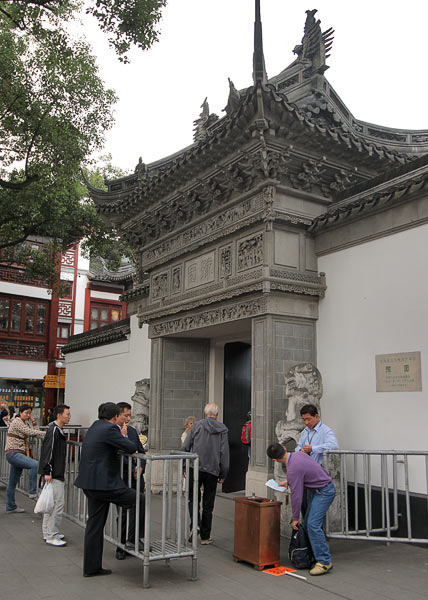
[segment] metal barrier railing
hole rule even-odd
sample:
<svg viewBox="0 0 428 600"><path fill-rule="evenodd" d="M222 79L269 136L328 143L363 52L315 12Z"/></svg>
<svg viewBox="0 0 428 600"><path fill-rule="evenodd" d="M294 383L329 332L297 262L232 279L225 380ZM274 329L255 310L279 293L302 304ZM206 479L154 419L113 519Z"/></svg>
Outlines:
<svg viewBox="0 0 428 600"><path fill-rule="evenodd" d="M425 507L426 511L424 522L428 524L428 451L393 451L333 450L324 452L324 466L335 478L338 484L338 498L336 515L327 513L326 524L326 533L329 538L367 540L393 542L428 543L428 538L414 536L412 532L415 520L412 514L412 505L417 500L420 507Z"/></svg>
<svg viewBox="0 0 428 600"><path fill-rule="evenodd" d="M103 538L143 561L143 587L149 587L149 571L151 562L163 560L167 562L179 558L191 558L191 570L190 579L195 580L197 576L197 536L193 534L191 542L188 541L190 525L189 504L189 476L183 480L181 475L183 471L189 472L190 467L194 470L192 513L192 523L198 523L198 480L199 460L197 454L176 451L172 451L167 454L123 454L121 458L121 473L123 474L124 462L128 460L128 485L132 486L132 473L136 470L135 488L136 492L135 523L135 541L133 550L123 542L122 519L122 509L111 506ZM78 473L83 442L68 439L67 444L65 482L65 497L64 516L85 528L87 516L87 499L82 490L74 485ZM160 493L162 497L160 519L156 520L152 514L152 503L153 465L161 462L161 478ZM7 485L9 473L9 465L5 459L4 446L6 432L0 431L0 481ZM144 541L142 550L139 540L141 492L146 488L147 492L144 497ZM24 469L18 490L28 494L28 471ZM36 439L33 445L34 458L39 459L41 440ZM127 540L131 513L127 510L125 540ZM145 464L144 476L140 473Z"/></svg>
<svg viewBox="0 0 428 600"><path fill-rule="evenodd" d="M189 478L185 478L184 488L181 473L185 470L194 469L192 516L193 524L198 522L198 470L199 460L196 454L176 451L165 454L123 454L121 458L121 472L123 473L124 461L128 461L128 485L131 486L132 473L136 470L135 543L132 550L122 542L122 509L111 507L105 529L104 538L115 545L143 561L143 587L149 587L149 568L151 562L162 560L168 562L173 559L189 557L192 561L190 579L195 580L197 576L197 536L193 536L189 546L188 540L190 525L189 506ZM82 490L73 485L77 477L82 444L70 441L68 444L67 455L65 503L64 515L81 526L85 526L87 513L87 500ZM152 516L151 505L152 499L151 495L153 464L159 461L163 461L161 492L162 498L160 523L156 523ZM145 505L144 542L142 552L138 539L140 512L140 493L144 488L144 484L147 491L145 495ZM126 531L126 539L129 526L130 514L127 510ZM174 494L173 475L176 471L176 492ZM145 463L145 475L140 474Z"/></svg>
<svg viewBox="0 0 428 600"><path fill-rule="evenodd" d="M6 456L4 451L6 439L7 428L0 428L0 482L7 484L9 477L9 464L6 460ZM72 440L81 442L88 428L86 427L71 425L65 425L63 429L64 430L68 441ZM33 454L34 460L39 460L42 441L42 439L38 437L28 437L29 447ZM16 489L28 495L29 485L29 471L24 469L19 483ZM49 426L41 426L40 430L46 430Z"/></svg>

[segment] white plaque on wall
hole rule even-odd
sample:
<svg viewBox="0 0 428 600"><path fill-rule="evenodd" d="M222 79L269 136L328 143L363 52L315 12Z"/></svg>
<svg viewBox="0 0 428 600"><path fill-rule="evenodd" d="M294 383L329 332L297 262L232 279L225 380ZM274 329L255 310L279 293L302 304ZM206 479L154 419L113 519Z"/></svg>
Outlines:
<svg viewBox="0 0 428 600"><path fill-rule="evenodd" d="M376 355L376 392L407 392L422 391L421 368L421 352L410 352L403 353Z"/></svg>
<svg viewBox="0 0 428 600"><path fill-rule="evenodd" d="M185 290L190 289L214 281L215 274L214 269L214 251L188 261L185 265Z"/></svg>

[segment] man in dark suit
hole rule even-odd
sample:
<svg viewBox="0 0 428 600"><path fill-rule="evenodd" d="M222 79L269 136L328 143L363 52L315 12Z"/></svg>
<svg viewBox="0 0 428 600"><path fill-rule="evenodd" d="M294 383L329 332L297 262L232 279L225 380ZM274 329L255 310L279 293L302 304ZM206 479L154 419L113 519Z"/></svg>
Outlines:
<svg viewBox="0 0 428 600"><path fill-rule="evenodd" d="M140 504L144 502L144 479L143 474L145 470L145 461L141 461L139 468L136 460L128 457L124 457L123 462L123 480L126 485L136 489L138 476L140 477ZM137 430L133 427L129 425L132 409L130 404L126 402L120 402L116 404L120 410L119 418L117 423L121 428L121 433L137 445L137 453L145 454L145 450L140 440ZM136 510L127 511L122 509L121 532L121 542L131 549L135 548L135 542L127 541L126 531L127 513L129 517L128 526L128 540L135 540ZM116 548L116 559L123 560L126 558L127 552L120 548ZM144 537L144 521L140 520L139 527L139 536ZM129 477L129 465L131 465L131 477ZM138 468L140 471L140 475L138 475Z"/></svg>
<svg viewBox="0 0 428 600"><path fill-rule="evenodd" d="M137 448L136 444L122 434L121 430L117 423L119 416L119 407L114 403L108 402L100 405L98 411L98 420L94 422L88 430L83 441L79 472L75 485L82 489L88 499L88 517L85 530L83 575L87 577L110 574L111 570L102 568L103 538L103 532L111 502L125 509L135 510L136 502L136 494L135 490L126 486L120 475L120 458L118 450L128 453L134 453ZM144 502L140 507L140 519L144 519Z"/></svg>

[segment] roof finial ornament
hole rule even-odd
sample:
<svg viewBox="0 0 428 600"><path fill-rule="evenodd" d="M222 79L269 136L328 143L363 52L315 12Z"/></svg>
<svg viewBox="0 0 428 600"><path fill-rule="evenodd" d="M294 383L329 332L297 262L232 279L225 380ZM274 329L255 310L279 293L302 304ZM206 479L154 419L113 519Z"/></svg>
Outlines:
<svg viewBox="0 0 428 600"><path fill-rule="evenodd" d="M201 111L199 118L194 121L194 142L205 140L209 134L207 130L209 126L213 123L218 120L218 116L214 113L210 114L209 111L209 105L206 97L203 102L201 106L202 111Z"/></svg>
<svg viewBox="0 0 428 600"><path fill-rule="evenodd" d="M240 94L239 92L230 78L228 78L229 86L229 95L227 104L225 108L223 109L229 117L239 107L240 103Z"/></svg>
<svg viewBox="0 0 428 600"><path fill-rule="evenodd" d="M266 84L267 80L263 50L262 27L260 5L260 0L255 0L255 13L254 36L253 70L253 78L254 84L259 81Z"/></svg>
<svg viewBox="0 0 428 600"><path fill-rule="evenodd" d="M326 60L329 56L329 52L333 43L334 31L331 27L322 33L319 20L315 20L316 9L306 11L307 16L304 28L304 34L301 44L296 46L293 51L298 57L296 62L310 61L311 65L311 71L314 72L322 73L327 69Z"/></svg>

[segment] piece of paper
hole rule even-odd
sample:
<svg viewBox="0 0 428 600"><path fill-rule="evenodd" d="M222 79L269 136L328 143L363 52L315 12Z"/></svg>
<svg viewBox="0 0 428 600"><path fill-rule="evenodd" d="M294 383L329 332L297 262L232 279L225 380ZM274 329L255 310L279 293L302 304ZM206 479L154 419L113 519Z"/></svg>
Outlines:
<svg viewBox="0 0 428 600"><path fill-rule="evenodd" d="M273 479L271 479L267 481L265 485L270 488L278 492L285 492L286 490L286 488L282 486L279 486L277 482Z"/></svg>
<svg viewBox="0 0 428 600"><path fill-rule="evenodd" d="M267 573L275 576L279 576L284 574L291 573L295 572L295 569L291 569L286 567L278 566L280 567L269 568L271 569L266 569L262 572Z"/></svg>

